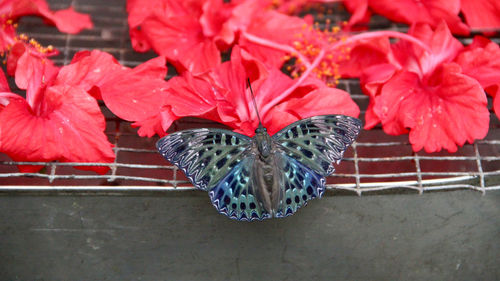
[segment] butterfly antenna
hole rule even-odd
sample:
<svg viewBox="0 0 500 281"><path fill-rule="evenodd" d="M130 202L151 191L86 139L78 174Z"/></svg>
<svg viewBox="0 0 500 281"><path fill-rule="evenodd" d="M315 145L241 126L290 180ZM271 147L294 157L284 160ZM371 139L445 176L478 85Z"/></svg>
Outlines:
<svg viewBox="0 0 500 281"><path fill-rule="evenodd" d="M261 120L257 106L255 97L251 86L250 80L251 79L247 78L248 87L249 87L252 97L253 102L256 112L259 122L259 127L262 127L262 123Z"/></svg>

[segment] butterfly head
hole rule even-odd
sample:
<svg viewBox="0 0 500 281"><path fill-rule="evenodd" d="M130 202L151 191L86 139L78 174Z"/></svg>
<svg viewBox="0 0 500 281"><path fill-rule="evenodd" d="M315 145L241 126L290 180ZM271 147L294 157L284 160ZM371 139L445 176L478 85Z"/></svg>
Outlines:
<svg viewBox="0 0 500 281"><path fill-rule="evenodd" d="M257 144L257 148L259 152L262 157L266 158L271 155L271 148L272 150L271 143L271 138L267 132L267 129L265 128L260 124L259 123L259 127L256 129L254 139L255 139Z"/></svg>

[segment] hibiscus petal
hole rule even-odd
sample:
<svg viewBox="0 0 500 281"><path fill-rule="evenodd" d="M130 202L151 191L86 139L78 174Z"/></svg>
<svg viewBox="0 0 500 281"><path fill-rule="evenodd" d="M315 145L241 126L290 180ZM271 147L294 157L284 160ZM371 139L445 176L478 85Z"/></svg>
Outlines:
<svg viewBox="0 0 500 281"><path fill-rule="evenodd" d="M498 94L494 97L493 102L493 108L498 118L500 119L500 95Z"/></svg>
<svg viewBox="0 0 500 281"><path fill-rule="evenodd" d="M165 18L157 15L148 18L141 24L141 32L147 38L148 42L157 53L165 57L181 71L187 70L193 73L200 73L208 70L220 64L220 53L215 44L211 39L200 36L201 27L196 17L190 16L177 16Z"/></svg>
<svg viewBox="0 0 500 281"><path fill-rule="evenodd" d="M122 67L111 54L101 51L95 50L91 52L87 51L78 52L74 57L71 64L62 67L58 74L54 83L56 85L70 85L79 87L89 92L94 86L103 84L108 79L110 74L114 76L116 72L121 71ZM102 99L100 92L91 91L91 94L97 99Z"/></svg>
<svg viewBox="0 0 500 281"><path fill-rule="evenodd" d="M469 48L458 55L454 62L458 63L462 68L462 72L467 75L477 80L484 89L494 85L500 85L500 47L495 43L490 41L483 47L478 46L482 43L475 43L484 40L484 38L477 37L471 45L474 45L478 47ZM487 92L493 96L497 93Z"/></svg>
<svg viewBox="0 0 500 281"><path fill-rule="evenodd" d="M120 65L113 56L107 53L95 50L91 52L81 52L76 54L71 64L63 67L59 73L54 85L70 85L81 88L89 92L95 97L99 99L103 99L107 107L120 118L130 121L137 121L142 120L158 113L164 102L164 91L167 85L163 78L167 75L167 70L165 58L159 57L152 59L132 69Z"/></svg>
<svg viewBox="0 0 500 281"><path fill-rule="evenodd" d="M435 68L443 63L452 61L463 47L459 40L453 37L445 22L441 21L437 26L433 32L427 24L414 24L408 34L415 36L430 47L431 52L421 52L421 54L417 51L415 52L418 57L420 66L423 74L432 72Z"/></svg>
<svg viewBox="0 0 500 281"><path fill-rule="evenodd" d="M348 22L347 28L351 28L356 25L361 24L368 24L370 20L371 14L369 10L368 9L368 0L344 0L343 3L348 11L352 14Z"/></svg>
<svg viewBox="0 0 500 281"><path fill-rule="evenodd" d="M194 76L187 71L183 76L174 77L168 81L169 87L167 91L165 104L171 106L171 110L175 115L180 117L189 116L199 116L207 113L216 108L216 100L212 93L213 89L213 86L205 80L199 77Z"/></svg>
<svg viewBox="0 0 500 281"><path fill-rule="evenodd" d="M55 86L47 89L41 102L44 111L39 114L34 113L24 99L11 99L9 104L0 113L0 140L2 151L16 161L51 161L58 160L62 162L93 162L108 163L113 162L115 157L112 147L103 131L105 126L105 122L96 101L84 91L78 88L66 86ZM109 167L77 167L82 169L95 171L102 174L108 171ZM20 167L21 171L30 171L37 170L41 167L26 166Z"/></svg>
<svg viewBox="0 0 500 281"><path fill-rule="evenodd" d="M400 135L408 132L403 123L401 116L403 111L401 108L402 101L409 99L420 86L419 78L418 75L412 72L405 71L401 71L390 78L382 87L379 95L376 96L374 100L373 111L374 115L378 117L382 123L384 132L391 135Z"/></svg>
<svg viewBox="0 0 500 281"><path fill-rule="evenodd" d="M478 29L492 30L500 28L500 2L496 0L461 0L461 10L463 13L467 22L471 28Z"/></svg>
<svg viewBox="0 0 500 281"><path fill-rule="evenodd" d="M40 99L42 94L42 89L53 80L59 69L55 66L51 60L39 56L35 54L28 49L25 48L21 56L16 60L15 75L15 81L17 86L21 89L26 90L26 99L29 105L34 109L37 103L36 100Z"/></svg>
<svg viewBox="0 0 500 281"><path fill-rule="evenodd" d="M179 118L173 114L169 106L164 106L159 113L146 119L135 122L132 125L132 127L139 127L138 135L142 137L151 137L157 134L161 137L165 136L168 129L174 121Z"/></svg>
<svg viewBox="0 0 500 281"><path fill-rule="evenodd" d="M21 0L17 1L13 1L11 17L16 18L26 15L35 15L44 17L46 21L54 25L62 32L74 34L79 32L84 29L91 29L93 25L89 15L75 12L72 7L62 10L55 11L50 10L45 0Z"/></svg>
<svg viewBox="0 0 500 281"><path fill-rule="evenodd" d="M71 6L70 8L54 12L50 17L46 17L62 32L73 34L79 33L83 29L93 29L93 24L91 20L89 15L76 12Z"/></svg>
<svg viewBox="0 0 500 281"><path fill-rule="evenodd" d="M488 94L494 97L493 104L493 108L497 116L500 116L500 100L499 96L500 84L500 47L495 43L481 37L476 37L471 45L468 46L455 60L462 68L463 73L477 80Z"/></svg>
<svg viewBox="0 0 500 281"><path fill-rule="evenodd" d="M452 61L463 48L463 46L457 39L453 37L445 22L441 21L439 25L433 30L428 24L422 23L417 23L412 25L408 33L418 39L429 47L430 52L426 51L420 47L405 41L400 41L392 45L392 53L396 59L392 63L399 68L403 68L418 74L422 77L433 72L435 68L443 63Z"/></svg>
<svg viewBox="0 0 500 281"><path fill-rule="evenodd" d="M266 123L267 129L271 135L288 125L298 120L318 115L335 114L340 114L358 117L360 112L359 108L346 91L334 88L324 87L310 92L301 98L292 98L274 107L269 113L271 117Z"/></svg>
<svg viewBox="0 0 500 281"><path fill-rule="evenodd" d="M291 46L294 41L297 40L308 24L304 19L292 16L288 16L274 11L263 11L255 16L245 32L257 37L269 40L276 43L289 45ZM269 68L278 68L282 66L285 60L286 52L269 47L254 43L242 36L238 42L241 47L262 62Z"/></svg>
<svg viewBox="0 0 500 281"><path fill-rule="evenodd" d="M460 18L458 15L460 8L460 0L420 0L422 1L406 0L395 1L391 0L377 0L368 2L373 11L386 17L394 21L403 22L409 24L418 23L416 22L426 23L436 27L441 20L445 20L453 33L463 35L468 35L469 31L468 26L461 22Z"/></svg>
<svg viewBox="0 0 500 281"><path fill-rule="evenodd" d="M352 48L349 54L349 59L340 61L338 62L340 75L343 77L360 77L365 69L371 66L390 62L391 47L387 37L380 38L364 41L357 42Z"/></svg>
<svg viewBox="0 0 500 281"><path fill-rule="evenodd" d="M388 133L395 134L404 133L405 127L410 129L409 139L414 151L424 148L426 152L434 152L439 151L443 148L455 153L458 145L462 145L467 141L471 143L476 139L484 138L488 132L489 124L489 112L486 106L487 101L483 91L477 81L460 73L460 67L455 64L445 64L433 74L430 85L422 84L416 74L409 72L402 72L396 75L383 87L382 92L376 99L375 108L381 118L384 130Z"/></svg>
<svg viewBox="0 0 500 281"><path fill-rule="evenodd" d="M10 88L6 77L4 72L3 69L0 69L0 92L10 92Z"/></svg>
<svg viewBox="0 0 500 281"><path fill-rule="evenodd" d="M165 102L166 97L164 92L167 87L167 82L163 80L167 73L166 62L162 56L151 60L133 69L124 69L112 74L101 84L95 86L99 87L103 100L108 108L119 117L125 120L132 121L142 120L158 113Z"/></svg>

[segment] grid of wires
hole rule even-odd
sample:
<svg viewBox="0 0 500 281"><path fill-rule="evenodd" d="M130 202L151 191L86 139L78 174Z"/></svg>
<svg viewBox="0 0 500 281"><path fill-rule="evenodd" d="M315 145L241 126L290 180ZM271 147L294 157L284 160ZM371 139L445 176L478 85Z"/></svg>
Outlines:
<svg viewBox="0 0 500 281"><path fill-rule="evenodd" d="M346 153L343 161L334 175L328 178L327 183L328 188L336 193L345 191L360 195L368 192L387 193L413 192L418 193L436 190L469 189L483 192L500 189L500 123L493 113L489 133L486 138L471 145L466 145L453 154L445 152L428 154L423 152L415 153L408 142L408 136L388 136L378 127L368 131L362 131L357 141ZM0 192L10 192L29 191L62 192L69 191L117 193L132 191L157 191L190 190L194 188L181 171L164 160L156 150L154 145L158 138L140 138L130 124L116 117L104 107L102 107L107 123L106 133L113 144L116 155L115 162L110 164L95 163L23 162L13 162L5 154L0 154ZM122 64L133 67L156 55L152 53L140 54L133 51L129 40L124 1L116 0L102 2L98 0L84 1L71 1L58 0L50 1L53 8L66 8L70 3L79 11L91 14L96 28L74 35L61 34L54 28L43 25L38 18L24 18L19 26L20 30L45 45L52 45L62 52L55 60L57 64L68 64L76 52L88 49L100 49L114 55ZM341 80L338 87L347 91L361 108L361 120L368 105L368 97L361 92L359 82L353 79ZM173 123L172 131L189 128L221 126L209 121L191 118L186 118ZM370 25L370 29L387 29L405 31L406 27L394 24L381 17L375 17ZM111 171L104 175L75 169L73 166L109 166ZM16 165L40 165L45 167L38 173L19 173ZM340 11L328 15L333 23L347 19L347 13ZM461 38L464 43L470 43L471 38ZM500 38L493 38L498 43Z"/></svg>

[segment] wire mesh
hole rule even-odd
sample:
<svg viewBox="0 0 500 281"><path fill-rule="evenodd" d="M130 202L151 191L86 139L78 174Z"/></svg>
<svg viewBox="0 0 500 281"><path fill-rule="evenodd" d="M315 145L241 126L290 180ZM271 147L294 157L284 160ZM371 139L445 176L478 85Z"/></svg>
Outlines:
<svg viewBox="0 0 500 281"><path fill-rule="evenodd" d="M493 113L489 133L485 139L464 146L452 154L445 152L433 153L413 152L406 136L387 136L379 126L369 131L362 131L356 143L346 152L344 160L337 168L336 173L327 179L327 188L336 192L347 192L360 195L370 192L384 193L408 191L418 193L437 190L468 189L483 192L500 189L500 123ZM119 119L103 106L102 109L107 121L106 134L115 147L116 161L109 164L96 163L22 162L11 161L6 155L0 153L0 192L30 191L35 192L112 192L190 190L195 189L183 174L175 167L164 161L154 147L157 138L140 138L130 124ZM44 45L52 45L62 52L54 59L57 64L68 64L76 52L88 49L99 49L111 53L124 65L133 67L155 56L154 52L142 54L133 51L129 40L124 1L115 0L103 2L97 0L87 1L74 1L55 0L49 2L53 9L65 8L71 3L78 11L91 14L95 27L76 35L61 34L54 28L43 25L41 20L36 18L24 18L19 25L19 32L24 32ZM368 97L361 92L359 82L354 79L341 80L338 87L347 91L360 107L362 121L368 104ZM171 129L172 131L189 128L222 126L205 120L192 118L185 118L175 122ZM370 25L370 29L386 29L406 31L407 26L394 24L382 17L375 16ZM73 166L107 166L111 168L107 174L101 175L73 168ZM44 167L39 173L19 173L16 165L39 165ZM349 17L335 5L334 13L330 15L332 22L339 22ZM470 38L460 38L465 43L470 43ZM16 86L11 82L11 86L16 92ZM493 38L497 43L500 38Z"/></svg>

